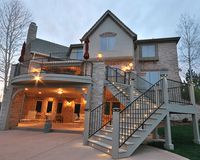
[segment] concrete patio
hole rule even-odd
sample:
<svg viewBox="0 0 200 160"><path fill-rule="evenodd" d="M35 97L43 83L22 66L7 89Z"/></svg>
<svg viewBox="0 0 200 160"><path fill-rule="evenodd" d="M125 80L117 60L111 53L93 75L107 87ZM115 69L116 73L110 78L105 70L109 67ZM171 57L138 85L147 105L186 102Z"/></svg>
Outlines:
<svg viewBox="0 0 200 160"><path fill-rule="evenodd" d="M56 160L54 159L61 160L111 160L111 157L99 151L87 146L82 146L82 135L78 134L62 133L56 133L54 132L50 133L46 133L34 131L10 130L8 131L0 131L0 160ZM152 147L146 145L142 145L136 152L133 156L126 159L127 160L142 160L146 159L151 160L186 160L186 158L180 156L169 152Z"/></svg>

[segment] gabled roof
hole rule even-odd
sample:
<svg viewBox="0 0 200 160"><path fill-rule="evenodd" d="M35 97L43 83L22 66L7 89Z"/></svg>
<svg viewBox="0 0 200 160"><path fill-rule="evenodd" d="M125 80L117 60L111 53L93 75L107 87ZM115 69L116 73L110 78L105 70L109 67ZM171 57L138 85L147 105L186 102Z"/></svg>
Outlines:
<svg viewBox="0 0 200 160"><path fill-rule="evenodd" d="M104 21L107 17L109 17L121 28L129 35L135 40L137 39L137 34L136 34L129 28L118 18L109 10L107 10L99 20L91 27L89 31L85 33L81 39L81 41L83 41L91 35Z"/></svg>

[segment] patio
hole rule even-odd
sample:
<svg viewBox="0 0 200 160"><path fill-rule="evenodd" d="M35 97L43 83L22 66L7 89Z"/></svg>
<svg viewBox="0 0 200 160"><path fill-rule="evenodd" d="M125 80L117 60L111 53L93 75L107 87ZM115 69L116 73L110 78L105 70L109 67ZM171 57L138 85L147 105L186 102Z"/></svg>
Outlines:
<svg viewBox="0 0 200 160"><path fill-rule="evenodd" d="M111 157L103 153L88 146L82 146L82 134L57 133L53 132L49 133L15 130L9 130L7 131L0 131L0 160L56 160L54 159L65 160L67 159L72 160L111 160ZM178 155L163 150L148 146L142 145L136 152L132 157L125 159L128 160L145 160L143 159L154 160L158 159L167 160L182 160L186 159Z"/></svg>

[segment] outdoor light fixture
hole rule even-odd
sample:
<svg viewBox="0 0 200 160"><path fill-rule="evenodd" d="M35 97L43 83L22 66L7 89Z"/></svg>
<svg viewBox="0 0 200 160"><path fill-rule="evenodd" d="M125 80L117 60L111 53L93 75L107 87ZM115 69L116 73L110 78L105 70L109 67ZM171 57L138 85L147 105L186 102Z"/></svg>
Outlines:
<svg viewBox="0 0 200 160"><path fill-rule="evenodd" d="M27 89L29 88L25 88L25 91L29 90Z"/></svg>
<svg viewBox="0 0 200 160"><path fill-rule="evenodd" d="M35 80L38 81L42 78L41 77L37 75L37 76L34 77Z"/></svg>
<svg viewBox="0 0 200 160"><path fill-rule="evenodd" d="M60 88L59 88L57 93L60 94L64 93L62 92L64 91Z"/></svg>
<svg viewBox="0 0 200 160"><path fill-rule="evenodd" d="M102 53L98 53L97 58L99 61L102 60L103 57Z"/></svg>
<svg viewBox="0 0 200 160"><path fill-rule="evenodd" d="M83 88L82 87L82 91L85 91L87 89Z"/></svg>
<svg viewBox="0 0 200 160"><path fill-rule="evenodd" d="M41 90L40 92L39 90L38 94L42 94Z"/></svg>

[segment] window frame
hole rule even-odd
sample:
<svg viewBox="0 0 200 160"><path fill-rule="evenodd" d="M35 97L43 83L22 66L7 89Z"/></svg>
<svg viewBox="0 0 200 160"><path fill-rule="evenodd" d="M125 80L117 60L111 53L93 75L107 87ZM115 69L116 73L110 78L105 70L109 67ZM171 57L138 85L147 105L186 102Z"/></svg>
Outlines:
<svg viewBox="0 0 200 160"><path fill-rule="evenodd" d="M155 43L143 43L145 44L140 44L139 47L139 60L142 61L158 61L159 60L158 53L158 45ZM145 46L155 46L155 56L149 57L143 57L142 51L142 47Z"/></svg>
<svg viewBox="0 0 200 160"><path fill-rule="evenodd" d="M114 51L116 46L116 36L117 34L113 32L105 32L99 35L100 39L99 37L100 40L99 43L100 44L99 46L100 50L105 52ZM112 40L113 41L112 43L108 42ZM103 47L104 42L106 45Z"/></svg>

